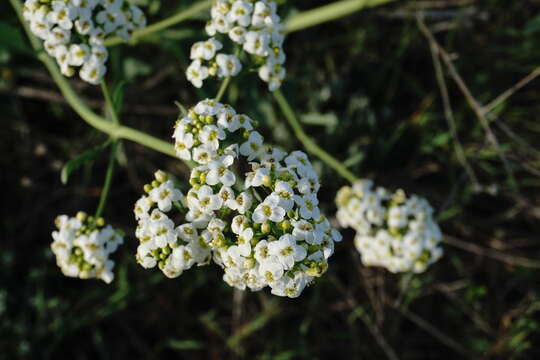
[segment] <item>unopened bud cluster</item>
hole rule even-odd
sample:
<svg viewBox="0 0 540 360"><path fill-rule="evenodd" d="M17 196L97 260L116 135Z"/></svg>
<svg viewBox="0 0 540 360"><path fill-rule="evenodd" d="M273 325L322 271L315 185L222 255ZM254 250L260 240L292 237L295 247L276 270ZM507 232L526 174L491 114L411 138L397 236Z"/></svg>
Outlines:
<svg viewBox="0 0 540 360"><path fill-rule="evenodd" d="M281 86L285 76L285 54L283 50L284 28L276 11L277 6L275 1L267 0L254 1L250 0L217 0L211 8L211 20L206 27L207 34L212 37L207 40L194 43L191 49L190 57L192 61L186 72L188 80L196 87L201 87L205 79L209 77L223 78L229 76L235 76L241 71L242 65L237 55L218 53L224 47L221 41L229 39L230 46L235 45L237 49L242 49L248 54L250 67L256 67L260 78L267 83L270 91L274 91Z"/></svg>
<svg viewBox="0 0 540 360"><path fill-rule="evenodd" d="M54 222L58 230L52 233L53 241L51 248L56 257L57 264L61 269L64 275L71 277L77 277L82 279L97 278L109 283L114 279L114 261L109 258L123 242L123 236L121 232L105 224L103 217L95 218L80 211L74 218L66 215L59 215Z"/></svg>
<svg viewBox="0 0 540 360"><path fill-rule="evenodd" d="M363 264L367 266L381 266L394 273L401 272L409 272L420 273L425 271L427 267L438 260L444 252L440 246L442 235L439 227L433 218L433 210L426 200L415 195L408 197L401 189L392 193L381 187L374 188L371 180L360 180L351 187L347 186L340 189L336 197L336 202L338 207L337 218L342 227L350 227L356 230L355 245L361 256Z"/></svg>
<svg viewBox="0 0 540 360"><path fill-rule="evenodd" d="M141 9L122 0L26 0L24 5L23 14L25 19L30 25L30 29L36 36L44 41L44 47L48 54L56 59L62 73L66 76L72 77L80 66L79 75L81 79L92 84L99 84L106 72L106 62L108 58L108 52L104 45L104 40L107 36L116 35L127 41L135 29L146 27L146 18Z"/></svg>
<svg viewBox="0 0 540 360"><path fill-rule="evenodd" d="M255 122L245 115L238 114L229 106L210 100L197 103L177 125L175 130L176 148L180 158L194 160L199 165L192 170L190 180L191 188L184 197L163 172L158 171L153 182L145 186L145 194L136 202L135 213L138 223L136 235L140 242L136 259L145 268L158 266L168 277L175 277L194 265L204 265L212 260L224 269L224 281L237 288L256 291L268 286L275 295L293 297L299 296L305 286L327 270L329 257L333 254L334 242L342 240L339 232L331 228L329 222L319 209L317 195L320 185L316 174L305 153L298 151L288 154L277 148L264 145L262 136L254 128ZM234 173L235 168L251 169L240 177ZM177 225L174 221L179 215L183 216L183 224Z"/></svg>

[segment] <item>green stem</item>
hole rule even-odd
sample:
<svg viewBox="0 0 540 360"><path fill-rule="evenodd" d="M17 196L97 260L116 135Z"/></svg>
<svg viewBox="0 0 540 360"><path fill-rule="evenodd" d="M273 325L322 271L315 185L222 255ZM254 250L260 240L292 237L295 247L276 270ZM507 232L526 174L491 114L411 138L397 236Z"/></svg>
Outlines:
<svg viewBox="0 0 540 360"><path fill-rule="evenodd" d="M114 124L120 124L119 119L114 106L109 90L105 81L105 79L104 78L101 82L101 87L104 97L107 110Z"/></svg>
<svg viewBox="0 0 540 360"><path fill-rule="evenodd" d="M395 0L345 0L343 1L339 1L307 11L302 12L295 16L290 17L285 23L285 28L288 33L293 32L343 17L365 8L375 7Z"/></svg>
<svg viewBox="0 0 540 360"><path fill-rule="evenodd" d="M287 101L279 89L273 92L273 93L278 105L292 128L296 136L308 152L318 157L337 172L344 178L353 184L358 178L339 161L316 144L304 131L301 125Z"/></svg>
<svg viewBox="0 0 540 360"><path fill-rule="evenodd" d="M285 31L288 33L297 31L346 16L365 8L374 7L388 3L396 0L344 0L293 15L285 23ZM205 1L197 3L186 10L141 29L134 32L129 43L134 43L143 38L177 24L210 7L214 1ZM105 46L109 47L124 43L124 40L118 37L113 37L105 40Z"/></svg>
<svg viewBox="0 0 540 360"><path fill-rule="evenodd" d="M99 202L95 215L96 218L101 216L106 205L111 184L114 170L114 164L116 160L116 156L118 148L119 142L115 139L111 145L111 147L107 169L106 172L105 179Z"/></svg>
<svg viewBox="0 0 540 360"><path fill-rule="evenodd" d="M112 138L129 140L140 144L157 151L176 158L176 155L173 146L169 143L132 128L115 124L97 115L80 99L64 76L60 72L54 60L44 52L40 41L31 32L27 24L22 15L22 8L21 3L17 0L9 0L23 25L32 46L37 53L38 59L42 61L67 102L77 113L81 118L91 126L111 136Z"/></svg>
<svg viewBox="0 0 540 360"><path fill-rule="evenodd" d="M222 98L225 93L228 86L230 82L231 78L230 76L227 76L221 84L215 99L218 103Z"/></svg>
<svg viewBox="0 0 540 360"><path fill-rule="evenodd" d="M207 0L205 1L199 1L189 8L172 16L141 29L135 31L129 41L133 43L139 39L153 33L158 32L181 22L204 10L209 9L215 0ZM109 47L120 44L125 41L118 37L113 37L105 40L105 46Z"/></svg>

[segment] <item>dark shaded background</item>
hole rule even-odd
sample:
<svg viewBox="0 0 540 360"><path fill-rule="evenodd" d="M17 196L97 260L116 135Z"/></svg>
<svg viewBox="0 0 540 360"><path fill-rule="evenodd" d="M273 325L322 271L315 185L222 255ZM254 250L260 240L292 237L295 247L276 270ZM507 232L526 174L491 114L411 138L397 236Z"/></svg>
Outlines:
<svg viewBox="0 0 540 360"><path fill-rule="evenodd" d="M106 220L127 232L126 243L117 254L116 280L109 286L94 280L84 281L62 277L49 248L54 217L84 209L91 212L97 204L107 160L105 155L75 173L66 187L60 184L59 170L69 159L106 140L105 136L87 125L67 106L45 68L34 57L12 9L5 1L0 4L0 147L0 183L2 187L0 269L0 358L4 359L161 359L165 358L218 359L238 357L264 359L385 358L383 348L392 348L400 359L534 359L540 357L540 270L540 196L539 85L535 80L493 110L490 124L518 184L511 187L508 173L452 77L446 76L459 138L481 186L475 190L455 155L454 144L443 110L429 45L418 29L415 17L420 10L479 104L486 104L540 65L540 2L499 0L427 1L400 1L292 34L286 39L288 77L282 89L312 137L358 175L426 197L438 211L443 231L449 236L444 258L420 276L393 275L381 269L361 267L352 243L353 232L344 230L345 241L338 246L327 274L295 300L274 297L267 292L236 294L221 279L221 271L215 265L193 269L175 280L167 280L159 271L146 271L134 262L136 245L132 207L155 170L162 167L184 179L188 171L180 161L124 141L125 160L115 177ZM203 38L202 25L208 14L201 14L200 19L192 19L134 46L120 45L111 50L108 79L111 84L127 81L122 119L125 124L169 140L177 113L176 100L187 106L216 93L218 84L211 81L197 92L184 77L191 42ZM234 80L225 98L238 110L258 120L267 138L289 150L301 148L263 84L251 73ZM322 176L321 203L327 214L336 213L332 197L345 182L317 159L313 159ZM172 1L147 0L150 23L177 12ZM74 80L72 84L99 112L103 105L99 88ZM323 5L325 1L280 1L282 16ZM179 8L186 8L194 1L183 1Z"/></svg>

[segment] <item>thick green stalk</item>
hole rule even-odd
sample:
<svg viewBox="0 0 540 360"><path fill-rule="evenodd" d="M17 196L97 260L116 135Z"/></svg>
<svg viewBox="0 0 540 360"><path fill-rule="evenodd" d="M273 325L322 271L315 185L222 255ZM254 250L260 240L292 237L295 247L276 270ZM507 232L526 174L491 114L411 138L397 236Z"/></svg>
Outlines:
<svg viewBox="0 0 540 360"><path fill-rule="evenodd" d="M375 7L396 0L344 0L293 15L285 21L285 29L288 33L297 31L349 15L364 8ZM214 0L199 2L186 10L141 29L134 32L129 43L133 43L144 37L163 30L179 23L206 9L210 8ZM124 42L120 37L113 37L105 40L105 45L108 47L117 45Z"/></svg>
<svg viewBox="0 0 540 360"><path fill-rule="evenodd" d="M101 193L99 202L95 215L96 219L101 216L105 208L107 201L111 185L117 153L119 146L119 142L117 139L113 139L111 145L108 166L106 171L104 184ZM114 105L107 85L104 78L101 82L101 86L106 106L106 110L111 118L113 123L120 126L119 118Z"/></svg>
<svg viewBox="0 0 540 360"><path fill-rule="evenodd" d="M110 117L111 117L113 123L116 124L120 124L119 120L118 115L115 110L115 106L114 105L107 85L105 80L104 78L101 82L101 87L105 101L106 107Z"/></svg>
<svg viewBox="0 0 540 360"><path fill-rule="evenodd" d="M80 99L64 76L60 72L54 60L44 52L40 40L33 35L22 15L22 6L19 0L9 0L23 25L32 46L36 52L38 57L43 63L48 70L55 83L56 83L67 102L77 113L83 120L93 127L109 135L114 138L121 138L135 142L165 154L176 157L173 146L169 143L132 128L115 124L103 118L96 114Z"/></svg>
<svg viewBox="0 0 540 360"><path fill-rule="evenodd" d="M217 102L221 101L222 97L223 97L230 82L231 78L230 76L227 76L223 81L221 84L215 99Z"/></svg>
<svg viewBox="0 0 540 360"><path fill-rule="evenodd" d="M104 210L105 206L107 202L109 191L111 186L114 169L114 166L116 159L117 152L119 144L118 140L113 140L111 146L109 158L108 165L106 172L105 179L99 202L95 215L96 218L101 216Z"/></svg>
<svg viewBox="0 0 540 360"><path fill-rule="evenodd" d="M344 178L353 184L358 178L339 161L316 144L304 131L301 125L287 101L279 89L273 92L273 94L280 108L293 130L296 136L308 152L318 157L337 172Z"/></svg>
<svg viewBox="0 0 540 360"><path fill-rule="evenodd" d="M346 0L336 2L310 10L302 12L300 14L293 16L285 22L285 28L288 33L293 32L343 17L365 8L374 7L388 3L395 0Z"/></svg>
<svg viewBox="0 0 540 360"><path fill-rule="evenodd" d="M142 29L136 30L132 35L130 42L135 42L139 39L153 33L158 32L183 21L202 11L210 8L214 0L207 0L205 1L199 1L189 8L172 16L150 25ZM118 37L113 37L105 40L105 46L109 47L117 45L124 42L124 40Z"/></svg>

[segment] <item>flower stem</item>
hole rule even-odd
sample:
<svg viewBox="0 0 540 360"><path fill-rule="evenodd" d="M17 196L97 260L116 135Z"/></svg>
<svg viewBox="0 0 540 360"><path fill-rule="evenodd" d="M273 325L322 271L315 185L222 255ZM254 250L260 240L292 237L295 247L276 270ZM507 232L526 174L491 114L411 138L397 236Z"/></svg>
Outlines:
<svg viewBox="0 0 540 360"><path fill-rule="evenodd" d="M120 124L119 119L117 114L107 85L105 81L105 79L104 78L101 82L101 87L104 97L107 110L114 124Z"/></svg>
<svg viewBox="0 0 540 360"><path fill-rule="evenodd" d="M209 9L215 0L207 0L205 1L199 1L189 8L174 15L141 29L135 31L132 35L130 42L135 42L139 39L153 33L158 32L181 22L204 10ZM125 41L118 37L113 37L105 40L105 46L109 47L117 45Z"/></svg>
<svg viewBox="0 0 540 360"><path fill-rule="evenodd" d="M302 12L297 15L290 17L285 23L285 29L287 33L298 31L313 26L343 17L365 8L375 7L395 0L342 0L310 10Z"/></svg>
<svg viewBox="0 0 540 360"><path fill-rule="evenodd" d="M287 101L279 89L273 92L273 94L277 103L294 132L296 137L303 145L308 152L318 157L337 172L344 178L353 184L358 178L339 161L316 144L304 131L301 125Z"/></svg>
<svg viewBox="0 0 540 360"><path fill-rule="evenodd" d="M106 172L105 179L99 202L95 215L96 218L101 216L103 212L106 205L114 171L114 164L116 160L116 156L119 144L118 140L113 140L111 147L109 158L108 165Z"/></svg>
<svg viewBox="0 0 540 360"><path fill-rule="evenodd" d="M109 135L113 138L130 140L162 153L177 158L173 146L169 143L132 128L115 124L101 117L93 112L80 98L75 92L66 79L60 72L54 60L46 54L43 50L40 40L33 35L22 15L22 6L19 0L9 0L24 27L33 49L36 51L38 59L41 60L49 72L52 78L59 88L62 94L68 103L83 120L96 129Z"/></svg>
<svg viewBox="0 0 540 360"><path fill-rule="evenodd" d="M222 98L225 93L230 82L231 78L230 76L227 76L221 84L215 99L218 103Z"/></svg>
<svg viewBox="0 0 540 360"><path fill-rule="evenodd" d="M297 31L346 16L364 8L375 7L396 0L343 0L327 5L323 6L294 15L285 21L285 31L288 33ZM211 7L213 0L208 0L199 2L187 9L144 28L135 31L131 38L130 43L135 43L140 39L173 26L189 18L198 13ZM105 40L105 46L109 47L117 45L125 41L118 37L112 37Z"/></svg>

